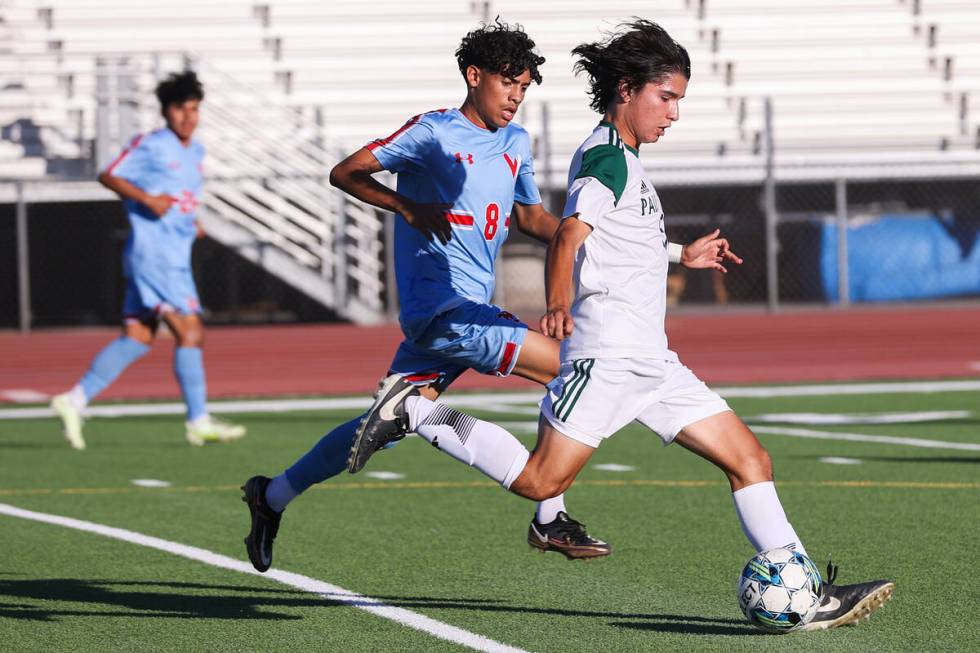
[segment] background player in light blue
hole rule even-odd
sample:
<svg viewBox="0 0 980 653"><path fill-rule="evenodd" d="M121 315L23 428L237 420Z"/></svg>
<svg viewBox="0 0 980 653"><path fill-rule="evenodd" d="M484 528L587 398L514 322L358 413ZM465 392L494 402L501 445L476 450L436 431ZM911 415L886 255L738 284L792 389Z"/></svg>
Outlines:
<svg viewBox="0 0 980 653"><path fill-rule="evenodd" d="M467 33L455 55L466 85L466 99L459 109L434 111L414 117L388 138L376 140L341 162L331 173L331 182L361 200L400 215L396 222L395 259L401 306L400 322L405 337L389 369L404 383L419 387L426 397L436 398L466 369L504 377L514 373L545 385L558 374L559 359L557 342L532 331L507 312L489 303L494 291L494 262L512 226L545 243L551 240L559 221L544 209L534 179L528 132L511 122L531 82L541 82L538 68L545 60L534 51L534 42L520 29L497 23ZM262 572L271 566L273 542L286 504L309 487L344 471L361 417L333 429L290 468L272 480L261 475L250 478L243 487L253 522L245 546L253 565ZM540 503L530 530L540 533L528 541L542 550L557 550L572 559L608 555L609 545L588 535L583 525L568 516L561 496ZM371 176L385 169L398 174L397 192L381 184ZM455 412L446 419L473 419ZM351 471L358 469L357 460L351 459ZM378 411L377 403L364 419Z"/></svg>
<svg viewBox="0 0 980 653"><path fill-rule="evenodd" d="M51 405L63 420L66 437L75 449L85 449L81 416L88 404L129 366L148 352L160 322L165 322L175 336L174 369L187 408L186 439L194 445L243 437L245 429L210 416L206 407L206 383L202 357L203 325L200 316L201 308L191 269L191 249L198 230L196 219L202 186L203 146L192 137L199 120L199 109L204 89L193 72L172 75L155 88L167 127L135 137L126 149L99 174L98 181L122 198L131 228L122 259L127 282L123 310L123 334L98 353L85 375L71 390L54 398Z"/></svg>

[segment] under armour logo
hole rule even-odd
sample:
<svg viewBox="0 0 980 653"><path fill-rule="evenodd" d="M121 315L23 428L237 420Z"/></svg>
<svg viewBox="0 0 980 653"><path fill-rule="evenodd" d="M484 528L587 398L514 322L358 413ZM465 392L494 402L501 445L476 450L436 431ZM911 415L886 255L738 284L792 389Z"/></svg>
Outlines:
<svg viewBox="0 0 980 653"><path fill-rule="evenodd" d="M194 211L199 205L199 201L195 198L193 192L185 190L179 197L173 197L174 201L181 213L189 213Z"/></svg>
<svg viewBox="0 0 980 653"><path fill-rule="evenodd" d="M455 158L458 163L462 163L464 160L471 165L474 164L473 154L466 154L465 157L459 152L455 153Z"/></svg>

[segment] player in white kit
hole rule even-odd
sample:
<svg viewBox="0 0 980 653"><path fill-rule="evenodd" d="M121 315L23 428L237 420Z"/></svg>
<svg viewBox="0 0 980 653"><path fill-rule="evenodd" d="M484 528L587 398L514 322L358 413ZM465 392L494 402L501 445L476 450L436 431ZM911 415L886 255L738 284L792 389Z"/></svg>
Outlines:
<svg viewBox="0 0 980 653"><path fill-rule="evenodd" d="M682 364L667 343L664 325L667 263L681 260L682 248L667 243L660 200L638 157L639 145L657 142L679 117L679 104L690 80L690 60L685 49L654 23L638 19L605 41L575 47L576 69L590 76L592 105L604 118L572 157L564 217L549 247L546 269L547 311L540 323L542 332L561 341L561 375L550 384L543 402L537 445L532 453L502 428L479 420L433 420L429 417L451 409L420 396L408 396L403 402L410 429L453 457L481 470L511 492L538 501L566 491L601 441L636 419L668 443L675 442L718 466L728 477L738 518L749 541L759 551L786 546L806 552L784 512L774 488L770 456L752 432L719 397ZM895 583L883 580L851 585L834 585L831 571L818 613L806 628L819 629L857 623L889 599ZM714 266L725 273L724 262L741 262L722 238Z"/></svg>

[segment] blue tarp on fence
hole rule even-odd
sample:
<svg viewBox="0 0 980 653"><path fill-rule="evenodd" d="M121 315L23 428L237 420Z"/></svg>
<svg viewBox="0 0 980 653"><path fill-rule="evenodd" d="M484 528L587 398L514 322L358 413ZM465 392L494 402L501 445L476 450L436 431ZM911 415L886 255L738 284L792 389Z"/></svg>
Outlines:
<svg viewBox="0 0 980 653"><path fill-rule="evenodd" d="M849 226L847 248L850 300L857 302L892 301L980 294L980 241L973 232L968 240L954 238L950 229L936 215L881 216L868 220L853 220ZM831 302L838 302L837 225L835 219L823 220L820 259L822 283L825 296Z"/></svg>

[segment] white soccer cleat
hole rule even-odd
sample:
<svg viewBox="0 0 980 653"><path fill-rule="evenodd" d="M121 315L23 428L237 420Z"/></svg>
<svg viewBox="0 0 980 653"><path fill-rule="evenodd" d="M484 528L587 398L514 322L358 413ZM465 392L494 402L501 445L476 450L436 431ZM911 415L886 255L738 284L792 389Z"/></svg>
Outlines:
<svg viewBox="0 0 980 653"><path fill-rule="evenodd" d="M246 430L244 426L231 423L209 415L194 420L186 422L186 438L191 445L202 446L210 442L227 442L244 437Z"/></svg>
<svg viewBox="0 0 980 653"><path fill-rule="evenodd" d="M83 451L86 447L82 432L82 427L83 419L81 413L75 405L68 393L64 393L56 396L52 399L50 406L59 416L62 421L64 429L64 434L72 448Z"/></svg>

